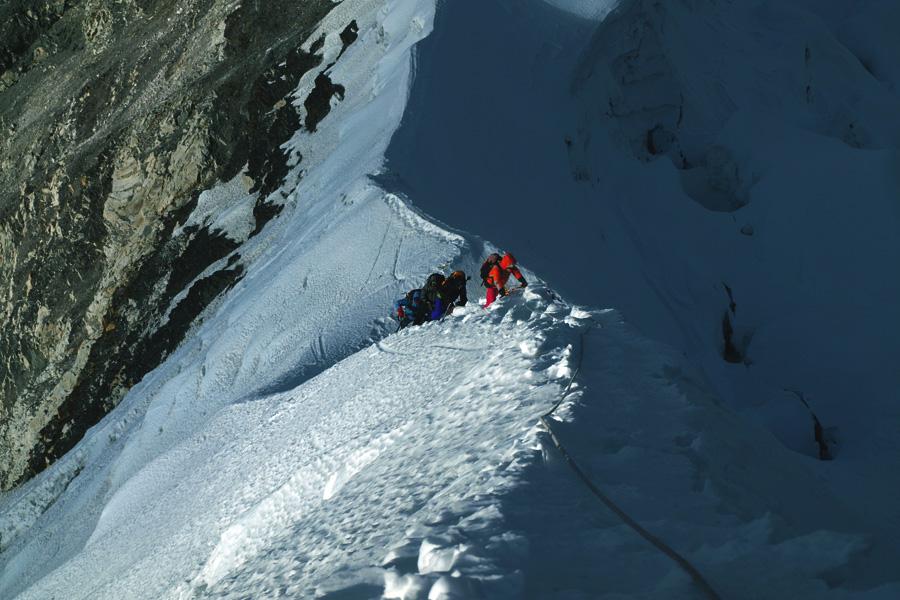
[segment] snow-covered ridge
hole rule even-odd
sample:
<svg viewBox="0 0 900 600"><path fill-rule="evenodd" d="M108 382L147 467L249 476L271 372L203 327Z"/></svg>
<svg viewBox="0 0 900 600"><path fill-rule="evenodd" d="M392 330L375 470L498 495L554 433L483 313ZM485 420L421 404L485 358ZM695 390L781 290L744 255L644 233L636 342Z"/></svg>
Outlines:
<svg viewBox="0 0 900 600"><path fill-rule="evenodd" d="M228 296L207 309L203 323L171 357L130 392L119 408L91 431L77 448L54 468L4 498L0 522L4 566L0 587L4 596L23 589L73 557L91 535L107 502L120 503L115 491L172 447L184 444L225 406L291 388L368 343L369 337L384 335L377 323L391 303L412 280L459 255L459 246L404 224L410 220L397 201L385 202L385 194L368 182L367 175L377 169L390 132L399 119L410 75L410 47L427 32L434 7L428 2L347 2L335 8L321 26L321 31L340 31L350 19L357 19L361 37L331 69L331 76L346 87L345 101L336 104L315 135L300 132L289 145L303 153L306 177L298 187L299 172L286 183L289 206L279 219L242 249L248 268L246 278ZM49 555L37 532L55 532L60 544ZM341 128L350 115L370 125L353 129L351 137Z"/></svg>
<svg viewBox="0 0 900 600"><path fill-rule="evenodd" d="M873 390L891 380L881 365L819 361L837 346L824 344L816 320L844 316L866 341L875 320L838 310L860 299L852 289L811 317L799 306L770 301L772 289L798 290L790 268L765 271L784 262L785 240L803 230L804 251L814 254L826 246L803 225L803 212L822 202L778 203L786 176L764 178L741 218L752 220L762 248L749 246L730 214L709 212L684 193L671 161L638 162L622 148L609 120L598 119L590 84L572 99L569 86L595 25L535 1L446 2L438 14L442 45L418 55L419 83L433 73L454 92L495 91L495 104L464 103L451 93L432 105L413 92L408 125L418 119L421 147L398 135L408 154L396 191L383 189L383 155L407 105L412 46L430 32L435 6L426 0L345 0L321 31L338 31L351 17L359 24L359 39L342 54L333 35L325 41L329 77L347 90L313 134L301 131L286 148L305 157L283 188L286 210L244 248L247 276L211 308L185 344L138 386L72 453L31 483L0 499L0 596L28 598L429 598L691 598L699 593L685 573L601 506L560 460L537 423L570 382L577 356L583 366L553 425L591 479L641 524L691 560L724 598L893 598L899 594L896 565L894 455L879 456L871 447L896 448L889 425L865 422L890 413L871 400L853 398L862 415L852 422L824 379L814 391L830 423L839 420L850 444L839 461L826 465L799 451L810 426L771 394L791 381L813 385L824 364L871 368ZM397 332L384 314L394 299L436 269L461 268L474 274L489 244L471 235L452 232L424 214L443 202L453 210L453 225L482 224L488 206L497 237L539 276L549 272L560 287L623 311L573 307L529 271L530 288L484 310L474 302L443 321ZM839 192L872 175L867 204L886 214L892 186L884 185L888 153L860 150L800 129L779 156L788 171L803 166L788 160L795 149L820 149L807 169L845 159L853 175ZM722 312L730 313L737 342L751 332L753 365L723 363L719 346ZM897 247L888 233L867 245L866 230L844 241L863 255ZM819 216L828 227L857 213L834 203L827 177L817 189L834 209ZM798 261L815 290L841 291L803 257ZM822 353L798 367L797 346L779 349L793 334ZM570 241L589 241L590 252L572 253ZM298 98L310 90L317 72L301 80ZM729 283L738 307L729 307L722 279ZM867 449L862 435L870 424L876 436ZM868 290L868 270L857 280ZM647 339L648 330L670 345Z"/></svg>

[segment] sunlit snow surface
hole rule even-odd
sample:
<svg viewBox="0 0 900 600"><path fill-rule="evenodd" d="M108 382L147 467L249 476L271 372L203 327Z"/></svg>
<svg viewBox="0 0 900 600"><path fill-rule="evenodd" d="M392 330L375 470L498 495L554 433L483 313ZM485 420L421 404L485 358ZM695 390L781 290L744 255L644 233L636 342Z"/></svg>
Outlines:
<svg viewBox="0 0 900 600"><path fill-rule="evenodd" d="M475 305L443 324L408 330L370 346L296 389L230 405L220 411L185 442L163 454L124 483L106 503L82 551L23 597L195 597L264 597L276 590L294 597L311 597L315 590L352 583L384 584L384 573L378 570L392 547L409 543L403 532L415 522L438 522L468 497L488 493L503 483L501 464L513 456L523 436L560 391L559 365L569 360L566 348L579 326L569 325L536 293L515 310L489 313ZM544 349L540 359L524 356L517 348L523 340L536 340ZM74 594L71 585L90 572L91 593ZM446 571L437 563L432 570Z"/></svg>
<svg viewBox="0 0 900 600"><path fill-rule="evenodd" d="M529 0L450 1L441 6L444 23L430 40L445 47L410 58L413 45L431 32L435 6L428 0L344 0L306 43L326 33L324 66L338 60L329 75L347 91L314 133L298 132L286 147L299 161L282 190L285 211L240 249L247 275L207 312L179 349L136 387L73 451L36 479L0 498L0 597L37 599L362 598L698 598L701 593L675 564L628 528L577 480L537 424L578 371L573 387L552 420L560 438L594 483L640 523L695 563L723 598L897 598L899 554L890 532L900 529L892 501L900 492L885 476L897 462L890 422L878 423L873 441L857 440L867 421L888 413L866 397L856 421L843 423L855 444L844 461L826 465L790 448L741 402L762 388L705 347L716 336L721 295L721 276L743 277L739 314L749 320L785 317L752 282L791 284L793 270L728 269L735 255L748 264L778 265L783 241L804 230L805 254L795 261L818 290L840 291L810 257L839 259L802 223L814 200L784 208L778 202L797 152L820 148L821 164L844 165L852 181L870 181L870 205L888 214L891 184L884 175L895 155L810 142L810 131L792 131L767 160L757 199L742 216L756 225L765 250L746 251L746 237L721 233L728 214L711 214L681 193L672 164L623 158L603 131L605 120L580 122L592 108L595 80L571 97L575 65L597 25ZM522 257L531 287L484 310L475 301L441 322L401 331L385 315L393 301L435 269L463 268L472 275L492 245L420 214L422 208L448 222L501 241ZM191 219L215 223L237 239L247 236L249 200L236 180L210 191ZM778 370L770 364L792 358L782 327L761 328L755 343L771 374L814 378L816 369ZM770 132L738 114L721 138L768 150ZM861 294L848 290L839 300L862 307L843 324L842 336L875 327ZM382 157L403 116L396 166L418 169L387 186ZM608 157L611 175L588 194L571 170ZM885 218L875 240L855 230L856 252L897 248ZM579 297L600 298L623 311L571 306L540 279ZM594 147L572 161L564 135L593 136ZM405 98L415 68L420 82L441 81L450 87ZM355 18L361 36L340 58L339 32ZM852 210L826 202L819 224L841 223ZM842 33L851 45L868 47L860 22L849 22ZM872 66L895 84L888 51L880 51ZM319 70L305 75L296 94L299 111ZM650 341L625 321L634 318L672 346ZM553 4L578 15L598 4L554 0ZM590 240L603 252L574 253L571 240ZM822 177L815 194L849 193ZM799 320L797 338L815 331L814 319ZM826 405L830 417L849 415L836 401ZM875 390L891 377L873 369ZM821 308L822 318L834 319L837 303ZM893 299L889 281L880 297ZM470 298L482 292L472 280Z"/></svg>

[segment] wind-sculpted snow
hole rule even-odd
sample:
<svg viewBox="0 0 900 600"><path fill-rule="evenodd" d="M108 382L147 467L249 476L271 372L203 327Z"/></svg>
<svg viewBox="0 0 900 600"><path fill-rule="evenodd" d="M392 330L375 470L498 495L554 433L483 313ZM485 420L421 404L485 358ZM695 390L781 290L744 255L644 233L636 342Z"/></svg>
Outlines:
<svg viewBox="0 0 900 600"><path fill-rule="evenodd" d="M347 588L368 588L370 596L379 594L386 580L393 583L398 557L389 553L392 546L409 544L402 531L421 522L437 523L469 497L487 494L504 481L502 465L522 446L522 437L560 392L567 370L568 348L579 330L560 319L559 308L542 300L546 292L531 293L509 310L486 312L474 305L445 321L391 336L345 361L287 397L274 398L249 409L260 417L241 414L235 423L265 418L273 438L295 440L285 449L260 448L259 454L268 464L266 479L277 469L282 451L291 470L282 476L286 482L242 513L224 532L192 583L211 597L257 597L274 588L299 598ZM456 563L430 564L425 556L421 575L449 572ZM520 351L526 342L540 346L541 358ZM426 590L438 574L417 581ZM247 489L263 490L270 486L250 481ZM420 540L425 555L434 540ZM246 456L246 448L234 450Z"/></svg>
<svg viewBox="0 0 900 600"><path fill-rule="evenodd" d="M183 442L145 466L112 494L81 550L22 594L20 598L263 598L542 598L555 596L697 598L690 579L601 505L561 461L537 424L582 364L574 389L553 418L558 435L596 483L637 519L697 563L724 597L862 597L841 587L846 569L876 550L826 486L808 473L802 459L782 448L766 431L749 429L713 397L679 355L634 333L614 311L590 312L561 303L549 289L539 287L502 300L488 310L472 304L441 321L389 335L296 388L225 407ZM870 597L890 597L900 589L885 584Z"/></svg>
<svg viewBox="0 0 900 600"><path fill-rule="evenodd" d="M866 520L848 509L834 488L809 469L809 460L786 449L764 428L748 424L715 397L701 373L673 350L637 334L615 311L604 311L594 317L598 325L587 332L582 349L584 356L576 390L553 428L590 478L633 518L691 560L722 598L892 598L900 592L889 557L897 552L892 543L871 537ZM577 557L570 548L589 547L599 554L618 557L609 564L597 565L592 597L644 597L661 598L702 597L672 562L647 554L632 532L624 536L620 522L604 517L582 529L568 526L554 545L564 580L578 580ZM564 505L577 506L573 498Z"/></svg>
<svg viewBox="0 0 900 600"><path fill-rule="evenodd" d="M500 0L446 3L436 17L436 34L420 43L417 62L431 66L415 79L406 116L388 150L389 182L408 193L423 211L511 250L568 300L591 306L613 307L643 334L681 352L717 398L741 416L727 427L745 433L760 425L828 487L844 508L816 514L823 529L855 533L872 542L869 561L858 559L841 574L863 588L897 580L900 486L893 474L900 468L900 438L897 434L900 340L900 278L888 276L900 263L897 206L898 103L895 84L896 44L884 29L895 9L878 2L750 2L626 1L599 24L559 13L542 2L523 0L513 12ZM802 491L786 485L757 508L775 514ZM760 482L758 473L736 481L733 497L753 495ZM780 536L780 524L758 534ZM840 579L826 568L823 580Z"/></svg>
<svg viewBox="0 0 900 600"><path fill-rule="evenodd" d="M535 290L488 311L472 304L444 321L390 335L295 389L224 407L204 425L121 484L107 501L81 551L21 595L22 599L61 596L69 598L266 597L274 589L292 597L311 597L318 591L354 585L377 586L393 581L400 559L389 548L410 542L402 533L414 524L437 523L469 501L507 486L504 464L524 449L524 436L556 399L571 372L570 349L589 320L552 300L547 290ZM420 586L428 585L457 563L477 560L462 550L455 561L437 557L440 536L424 539ZM147 413L144 428L157 435L157 423ZM10 564L4 574L17 574Z"/></svg>
<svg viewBox="0 0 900 600"><path fill-rule="evenodd" d="M316 132L300 131L284 147L291 155L281 215L241 248L247 274L208 310L182 346L138 385L76 448L43 474L0 499L0 596L27 598L404 598L701 598L688 575L600 502L561 458L537 420L562 399L550 420L558 437L590 481L623 511L686 558L723 598L898 598L896 407L888 402L896 344L896 316L885 309L898 297L889 267L897 257L892 150L861 150L810 127L757 126L746 112L733 114L718 135L772 152L752 163L761 169L750 203L733 213L711 212L684 192L680 171L670 160L640 162L620 140L616 114L600 115L609 56L589 43L596 24L535 0L442 3L434 35L411 61L412 46L430 32L435 5L427 0L344 0L309 39L307 48L322 38L323 65L301 78L293 104L302 113L320 75L345 90L316 111ZM468 305L441 321L398 331L387 315L393 301L436 269L473 273ZM467 230L489 232L526 265L530 287L482 309L476 271L492 244L442 224L429 214ZM810 416L788 391L799 383L842 436L839 459L826 464L810 456ZM193 220L214 220L232 236L246 234L248 201L223 189L205 197ZM651 3L625 2L605 26L630 31L627 9L652 8ZM654 67L674 58L659 37L642 45ZM739 363L723 361L723 313ZM625 94L639 106L659 90L639 85ZM572 306L553 290L568 292L606 310ZM359 38L348 47L337 34L353 19ZM402 115L405 122L393 141L388 173L382 158ZM551 3L577 12L589 4L562 0ZM679 3L676 11L714 7L714 3ZM581 86L573 98L571 84L582 57ZM865 211L845 200L856 193L865 199ZM418 78L405 111L413 66ZM858 41L859 23L842 34ZM652 147L668 138L656 131Z"/></svg>

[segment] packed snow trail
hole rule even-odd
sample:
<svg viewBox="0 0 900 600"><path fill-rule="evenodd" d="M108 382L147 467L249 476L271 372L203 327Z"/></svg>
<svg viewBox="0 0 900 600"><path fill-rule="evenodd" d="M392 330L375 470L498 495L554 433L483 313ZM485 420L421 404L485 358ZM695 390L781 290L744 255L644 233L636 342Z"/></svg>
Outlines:
<svg viewBox="0 0 900 600"><path fill-rule="evenodd" d="M679 180L671 165L615 158L598 203L575 182L578 193L555 203L563 179L582 175L557 127L578 124L562 102L577 49L586 48L595 25L533 2L445 2L441 14L479 34L475 43L454 29L438 29L433 40L455 43L411 59L411 47L430 32L435 6L430 0L344 0L306 45L325 36L323 64L347 92L313 133L301 131L284 147L296 161L280 196L285 211L239 250L246 277L211 307L183 345L138 385L72 452L28 484L0 498L0 597L43 598L405 598L698 598L700 593L683 571L598 502L561 460L538 424L571 377L573 356L586 329L583 369L552 426L590 480L645 528L692 562L724 598L897 598L896 461L891 415L865 393L858 398L852 449L830 469L791 447L792 431L778 437L734 410L762 400L778 416L746 365L721 365L714 344L728 251L713 267L699 260L713 248L739 249L748 240L717 228L732 215L712 214L672 188ZM424 217L412 204L465 228L482 223L487 200L508 202L495 219L498 240L520 256L533 287L483 310L474 303L445 320L396 333L385 315L394 300L438 269L462 268L472 274L493 246ZM421 177L398 195L372 182L391 180L382 170L384 151L403 114L413 65L473 94L471 102L433 104L442 118L433 120L414 99L407 116L451 129L432 138L448 152L435 159L416 145L403 148ZM871 195L888 203L890 187L881 185L890 155L826 146L823 165L844 161L857 180L872 174ZM576 308L557 298L537 275L615 307L679 349L646 339L615 312ZM766 247L774 257L807 204L784 222L774 195L754 204L758 223L776 222ZM751 306L766 300L769 278L750 279L738 298L742 315L788 317ZM614 251L569 259L572 236L606 243ZM521 101L514 113L482 101L491 84ZM496 167L509 150L529 159L512 165L536 179L510 177ZM603 159L603 121L582 123L597 142L589 161ZM339 33L354 18L360 37L342 56ZM810 133L794 134L779 157L809 148ZM551 154L543 155L520 125L531 120ZM780 328L756 336L753 347L777 348ZM473 132L443 108L463 109L483 131ZM312 71L298 85L298 109L319 74ZM796 331L805 346L817 338L807 318ZM841 222L850 209L837 203L824 223ZM604 275L590 280L577 260L587 260ZM637 225L655 227L659 237L647 244ZM545 121L531 101L556 106ZM860 434L875 416L876 435L866 442ZM438 59L473 60L448 71ZM710 290L697 288L697 268L712 282ZM553 211L525 210L539 196ZM877 235L863 254L895 238ZM594 106L594 82L586 87L584 105ZM509 25L524 26L526 35L502 35ZM436 209L451 205L461 220L449 219ZM453 173L428 182L436 165ZM823 242L812 233L803 239L819 250ZM585 7L584 2L554 1L560 7ZM846 244L869 242L859 231ZM775 280L792 282L789 269Z"/></svg>
<svg viewBox="0 0 900 600"><path fill-rule="evenodd" d="M107 502L81 552L21 594L20 598L65 598L266 597L276 590L290 597L313 597L333 588L360 584L377 594L391 576L388 555L393 544L409 545L410 539L397 537L414 521L435 524L467 503L506 484L502 465L523 448L523 437L559 395L570 373L571 344L589 316L547 299L549 292L538 290L489 312L473 304L442 322L404 330L354 355L296 389L225 407L186 441L152 461L122 485ZM457 547L442 548L439 535L421 539L422 552L416 586L428 586L452 566L491 560ZM497 530L498 544L507 532Z"/></svg>

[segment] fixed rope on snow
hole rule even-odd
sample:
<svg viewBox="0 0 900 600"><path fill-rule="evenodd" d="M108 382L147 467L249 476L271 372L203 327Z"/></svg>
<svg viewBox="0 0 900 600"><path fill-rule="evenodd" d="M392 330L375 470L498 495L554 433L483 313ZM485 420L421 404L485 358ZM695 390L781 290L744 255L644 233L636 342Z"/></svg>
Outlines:
<svg viewBox="0 0 900 600"><path fill-rule="evenodd" d="M659 538L648 531L630 516L595 485L566 450L550 423L549 419L568 395L575 380L581 369L584 353L585 337L593 325L581 334L578 364L571 378L559 399L549 411L540 417L541 422L547 430L555 446L560 452L566 462L580 479L594 495L600 499L606 507L614 513L628 526L657 549L671 559L689 575L697 587L709 598L716 600L720 600L720 596L710 585L696 567L691 564L687 559Z"/></svg>

